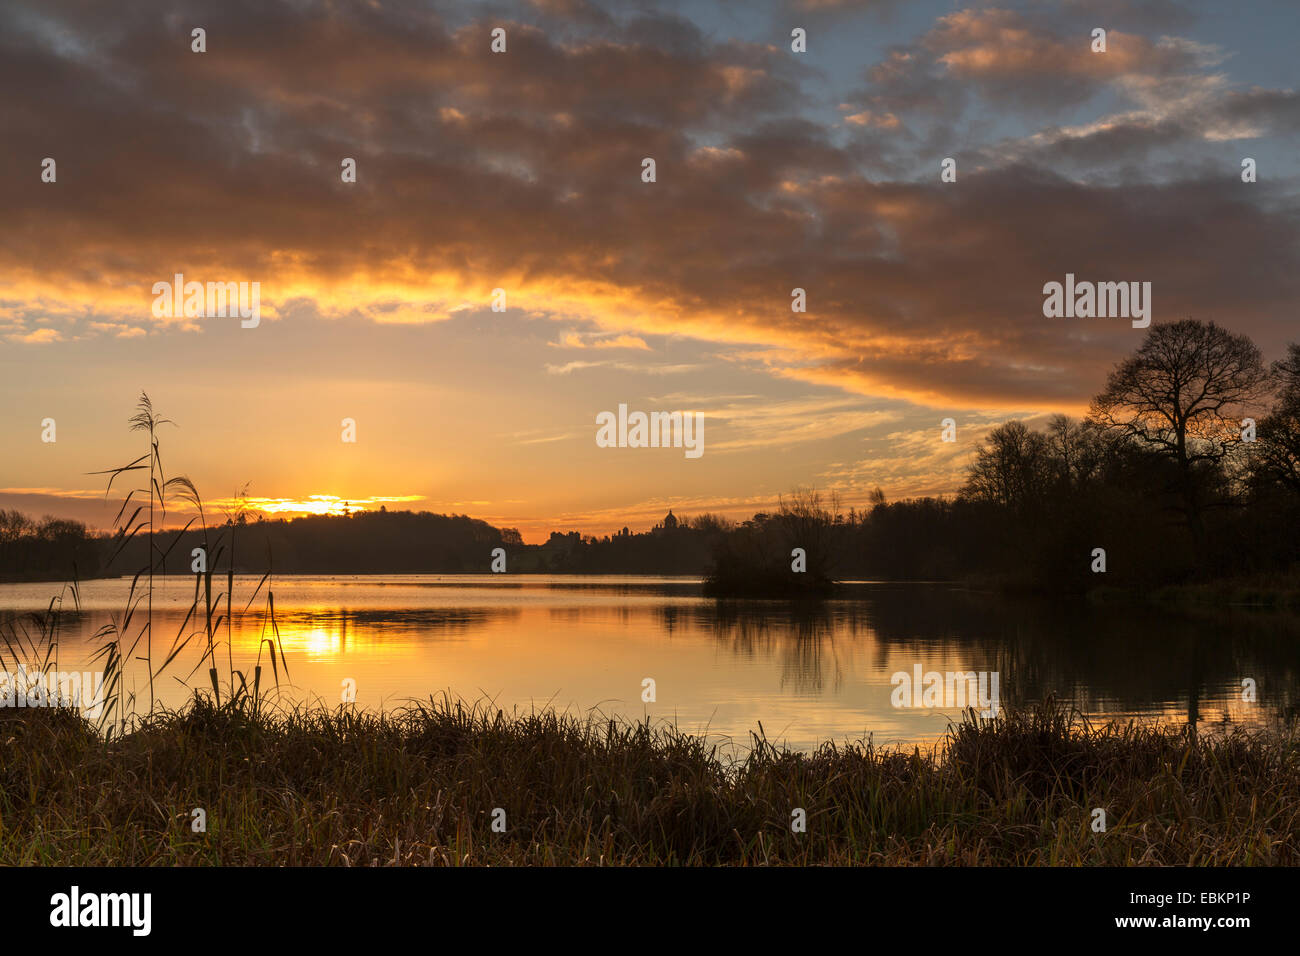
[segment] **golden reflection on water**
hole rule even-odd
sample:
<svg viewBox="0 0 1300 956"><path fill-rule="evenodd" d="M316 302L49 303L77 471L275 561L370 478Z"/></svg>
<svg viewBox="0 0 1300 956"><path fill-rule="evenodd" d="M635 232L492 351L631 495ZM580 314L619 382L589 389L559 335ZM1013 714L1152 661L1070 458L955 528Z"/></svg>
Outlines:
<svg viewBox="0 0 1300 956"><path fill-rule="evenodd" d="M261 662L263 687L279 684L279 699L338 705L345 682L354 681L359 706L388 708L441 693L522 710L550 705L576 712L672 720L685 731L713 733L744 742L760 722L770 739L801 747L870 735L880 744L925 744L940 738L958 707L902 709L891 704L891 675L921 665L926 672L998 672L1003 705L1058 693L1092 715L1181 723L1194 713L1199 727L1254 725L1295 713L1300 663L1294 621L1166 621L1130 611L1118 615L1007 604L939 588L867 588L849 598L806 607L777 602L730 604L702 599L696 582L671 579L516 577L369 578L291 577L275 581L275 628L257 604L219 633L218 663L225 674L228 633L235 667L248 673ZM62 634L60 655L79 669L94 650L92 635L121 608L126 582L93 580L82 585L83 614ZM193 591L173 580L155 600L157 635L179 629ZM35 585L0 585L0 615L43 609L50 597ZM166 678L157 684L169 706L180 706L191 691ZM277 628L287 674L270 667L268 644ZM1241 700L1242 677L1258 681L1259 701ZM641 701L643 679L655 679L656 701ZM257 579L237 579L236 600L252 591ZM128 682L140 691L144 670L136 666Z"/></svg>

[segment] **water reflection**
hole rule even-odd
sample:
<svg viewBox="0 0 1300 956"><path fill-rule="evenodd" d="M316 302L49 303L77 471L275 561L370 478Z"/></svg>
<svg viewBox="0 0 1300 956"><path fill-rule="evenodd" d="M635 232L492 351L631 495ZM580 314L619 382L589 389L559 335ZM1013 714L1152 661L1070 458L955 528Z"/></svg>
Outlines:
<svg viewBox="0 0 1300 956"><path fill-rule="evenodd" d="M1286 615L1238 611L1194 613L1010 600L943 586L860 585L829 602L717 602L701 597L698 582L689 579L517 577L288 578L275 583L278 629L292 680L283 689L294 697L336 702L340 681L356 680L358 704L380 707L442 691L525 708L549 701L581 711L599 705L605 712L669 717L687 728L744 737L760 720L797 746L873 733L882 742L918 743L941 735L950 714L902 712L890 705L890 675L899 670L998 671L1003 704L1032 701L1054 692L1092 714L1191 722L1202 727L1296 718L1300 686L1300 621ZM82 585L83 614L67 616L59 650L63 667L82 667L94 649L93 634L121 608L127 582L97 581ZM253 664L270 626L256 608L233 622L230 654L238 668ZM1 585L0 628L47 607L50 591L35 585ZM180 580L155 597L156 634L168 640L182 627L191 593ZM163 681L168 705L181 704L188 691L170 679ZM641 680L649 675L658 682L655 704L640 701ZM1255 680L1258 702L1242 700L1242 681ZM256 579L236 583L250 595Z"/></svg>

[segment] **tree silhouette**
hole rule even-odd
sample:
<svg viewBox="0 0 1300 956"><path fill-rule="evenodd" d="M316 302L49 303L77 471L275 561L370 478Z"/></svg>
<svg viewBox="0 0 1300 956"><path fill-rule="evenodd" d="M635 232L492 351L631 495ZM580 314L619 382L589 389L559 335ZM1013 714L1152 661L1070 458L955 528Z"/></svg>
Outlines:
<svg viewBox="0 0 1300 956"><path fill-rule="evenodd" d="M1271 370L1278 398L1268 414L1258 425L1258 454L1255 466L1255 474L1279 483L1294 492L1300 492L1300 345L1290 344L1286 358L1275 363Z"/></svg>
<svg viewBox="0 0 1300 956"><path fill-rule="evenodd" d="M1104 391L1093 401L1092 419L1148 446L1175 462L1181 508L1200 558L1206 541L1202 516L1206 503L1199 487L1206 465L1212 472L1241 440L1240 418L1245 407L1259 399L1269 380L1259 350L1246 335L1229 332L1215 324L1190 319L1153 327L1135 354L1121 362L1110 374Z"/></svg>

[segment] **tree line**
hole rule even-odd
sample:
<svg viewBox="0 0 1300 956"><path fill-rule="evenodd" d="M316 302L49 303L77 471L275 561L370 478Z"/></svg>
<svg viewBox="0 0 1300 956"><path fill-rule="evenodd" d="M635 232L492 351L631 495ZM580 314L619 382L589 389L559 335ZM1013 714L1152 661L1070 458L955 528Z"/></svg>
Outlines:
<svg viewBox="0 0 1300 956"><path fill-rule="evenodd" d="M1084 591L1102 584L1135 588L1263 574L1292 575L1300 555L1300 345L1291 344L1284 358L1268 367L1250 337L1191 319L1153 327L1137 350L1114 368L1083 419L1054 414L1040 430L1014 419L991 430L978 445L958 494L888 502L877 488L866 508L843 511L837 496L806 488L779 502L776 510L736 524L709 514L686 522L657 547L666 554L653 569L708 574L719 594L818 593L833 579L953 580L1038 591ZM599 570L645 547L618 537L574 543L555 570Z"/></svg>
<svg viewBox="0 0 1300 956"><path fill-rule="evenodd" d="M543 545L524 545L518 532L461 515L384 511L273 520L241 513L217 528L221 563L240 571L421 573L488 572L496 549L504 550L507 572L706 574L717 593L823 593L831 581L844 579L953 580L1046 591L1078 591L1104 584L1133 588L1265 573L1290 575L1300 559L1300 347L1290 344L1285 357L1269 367L1249 337L1191 319L1152 327L1137 351L1117 364L1082 420L1054 414L1039 430L1011 420L991 430L975 450L960 491L953 495L888 501L877 488L864 508L843 509L837 495L804 488L778 501L776 509L739 522L707 513L636 534L626 529L601 537L557 532ZM157 569L184 574L204 536L198 529L114 537L93 535L80 523L0 511L0 575L30 577L133 573L148 564L151 544Z"/></svg>
<svg viewBox="0 0 1300 956"><path fill-rule="evenodd" d="M59 579L74 575L90 577L99 574L103 547L102 539L90 532L83 523L47 516L40 519L34 519L16 510L0 509L0 578L15 580L38 580Z"/></svg>

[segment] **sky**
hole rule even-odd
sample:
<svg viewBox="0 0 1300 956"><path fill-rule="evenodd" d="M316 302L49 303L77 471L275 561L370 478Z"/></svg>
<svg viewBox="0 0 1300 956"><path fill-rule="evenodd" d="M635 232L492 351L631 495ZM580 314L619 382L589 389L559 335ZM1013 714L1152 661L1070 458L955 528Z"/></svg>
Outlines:
<svg viewBox="0 0 1300 956"><path fill-rule="evenodd" d="M159 434L167 475L187 475L216 511L242 490L271 515L378 506L471 514L540 542L553 530L645 530L668 511L746 516L809 484L861 505L877 486L891 499L954 492L986 430L1014 417L1040 426L1053 411L1082 416L1108 373L1146 334L1125 318L1045 318L1043 285L1078 280L1151 282L1154 323L1196 317L1248 334L1274 360L1296 335L1300 106L1294 48L1300 9L1294 2L773 0L762 2L379 3L252 0L117 4L8 0L0 23L0 506L110 526L122 498L95 473L136 459L148 445L126 425L143 391L169 424ZM619 407L702 415L704 449L599 447L596 418ZM156 315L154 285L179 273L190 281L259 283L261 318ZM791 311L793 289L806 290L806 312ZM956 422L956 442L941 441L943 418ZM356 160L356 182L343 182L343 159ZM1256 182L1242 182L1243 159L1255 160ZM806 52L792 50L792 30L805 31ZM655 159L655 182L643 182L643 159ZM505 52L492 51L493 29L505 30Z"/></svg>

